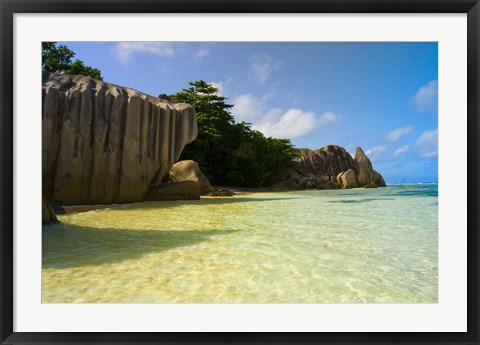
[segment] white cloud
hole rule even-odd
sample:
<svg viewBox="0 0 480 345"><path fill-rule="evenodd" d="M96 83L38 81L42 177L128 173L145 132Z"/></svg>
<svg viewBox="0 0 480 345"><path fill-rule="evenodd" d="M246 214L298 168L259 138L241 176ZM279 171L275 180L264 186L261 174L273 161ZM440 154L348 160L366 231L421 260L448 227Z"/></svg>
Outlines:
<svg viewBox="0 0 480 345"><path fill-rule="evenodd" d="M413 129L413 127L409 126L407 127L403 127L395 129L391 131L387 134L387 140L391 142L394 142L401 138L401 137L406 135L410 133Z"/></svg>
<svg viewBox="0 0 480 345"><path fill-rule="evenodd" d="M394 155L397 156L398 156L407 152L408 150L409 152L410 147L409 145L405 145L401 147L400 147L395 151Z"/></svg>
<svg viewBox="0 0 480 345"><path fill-rule="evenodd" d="M254 74L255 79L261 83L265 83L269 77L271 73L279 68L281 64L281 62L275 60L269 55L265 53L259 53L254 55L251 59L251 64L252 62L251 68Z"/></svg>
<svg viewBox="0 0 480 345"><path fill-rule="evenodd" d="M261 113L261 104L259 99L255 97L250 94L245 94L236 97L233 101L234 106L232 110L232 113L237 120L238 121L245 121L250 120L255 117Z"/></svg>
<svg viewBox="0 0 480 345"><path fill-rule="evenodd" d="M195 61L198 61L210 54L210 49L206 48L201 48L193 52L193 56Z"/></svg>
<svg viewBox="0 0 480 345"><path fill-rule="evenodd" d="M237 121L245 121L249 122L251 121L264 119L268 115L272 115L272 109L268 109L266 102L273 94L269 93L263 96L259 97L254 96L250 93L237 96L233 100L234 108L233 106L232 113Z"/></svg>
<svg viewBox="0 0 480 345"><path fill-rule="evenodd" d="M372 162L380 158L381 154L382 153L386 150L387 146L383 145L380 145L375 147L367 149L365 152L365 153Z"/></svg>
<svg viewBox="0 0 480 345"><path fill-rule="evenodd" d="M415 146L422 157L433 157L438 155L438 128L434 130L425 130L420 136L416 142Z"/></svg>
<svg viewBox="0 0 480 345"><path fill-rule="evenodd" d="M255 124L252 127L262 132L266 136L270 136L278 138L286 138L291 139L302 136L321 126L338 121L343 117L339 115L331 112L328 112L319 117L316 117L314 112L306 112L300 109L290 109L279 116L279 109L272 109L271 111L261 123Z"/></svg>
<svg viewBox="0 0 480 345"><path fill-rule="evenodd" d="M245 94L238 96L233 99L234 108L231 110L237 122L244 121L252 123L252 128L261 131L266 137L270 136L278 138L286 138L290 139L302 136L321 126L340 121L344 116L331 112L327 112L320 116L316 116L314 112L309 112L296 108L285 110L269 106L266 102L274 95L270 93L260 97L257 97L251 94Z"/></svg>
<svg viewBox="0 0 480 345"><path fill-rule="evenodd" d="M253 128L259 130L266 136L270 136L278 138L289 138L289 139L301 136L311 131L318 126L318 120L313 112L305 112L300 109L291 109L286 112L275 122L268 121L257 125L254 125Z"/></svg>
<svg viewBox="0 0 480 345"><path fill-rule="evenodd" d="M410 99L409 103L414 106L416 110L420 112L435 111L438 107L438 80L433 80L419 88L416 94Z"/></svg>
<svg viewBox="0 0 480 345"><path fill-rule="evenodd" d="M147 54L165 57L170 57L174 55L174 50L172 44L169 42L119 42L113 47L113 51L121 62L126 64L131 61L133 55L138 54Z"/></svg>

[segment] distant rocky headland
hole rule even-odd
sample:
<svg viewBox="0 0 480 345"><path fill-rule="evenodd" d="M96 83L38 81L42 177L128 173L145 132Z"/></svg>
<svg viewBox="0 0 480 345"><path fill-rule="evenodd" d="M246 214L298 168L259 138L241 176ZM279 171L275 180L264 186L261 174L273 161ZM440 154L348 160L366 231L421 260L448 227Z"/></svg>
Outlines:
<svg viewBox="0 0 480 345"><path fill-rule="evenodd" d="M357 147L354 158L342 147L335 145L329 145L319 149L313 150L304 148L298 149L298 157L293 159L291 167L284 172L280 178L280 181L274 184L274 188L287 189L341 189L358 188L363 187L367 188L386 187L385 182L381 174L374 170L371 162L361 148Z"/></svg>
<svg viewBox="0 0 480 345"><path fill-rule="evenodd" d="M178 161L183 148L197 137L198 131L195 109L186 103L171 103L167 97L154 97L130 88L112 84L81 75L68 75L42 72L42 217L44 222L56 220L53 204L69 205L127 203L148 200L198 199L202 195L232 195L227 190L214 190L195 162L191 161ZM343 147L330 145L317 150L299 149L289 168L279 175L272 189L323 189L384 187L385 182L382 176L374 170L370 161L361 148L357 148L354 159Z"/></svg>

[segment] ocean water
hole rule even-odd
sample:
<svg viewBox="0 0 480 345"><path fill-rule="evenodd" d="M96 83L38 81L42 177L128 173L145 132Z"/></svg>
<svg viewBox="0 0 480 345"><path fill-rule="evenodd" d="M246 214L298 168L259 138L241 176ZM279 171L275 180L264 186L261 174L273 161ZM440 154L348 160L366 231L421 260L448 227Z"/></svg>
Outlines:
<svg viewBox="0 0 480 345"><path fill-rule="evenodd" d="M413 184L409 185L391 185L386 188L319 191L303 191L254 193L232 197L204 198L198 201L145 202L59 216L60 224L43 225L42 303L358 303L438 303L438 184Z"/></svg>

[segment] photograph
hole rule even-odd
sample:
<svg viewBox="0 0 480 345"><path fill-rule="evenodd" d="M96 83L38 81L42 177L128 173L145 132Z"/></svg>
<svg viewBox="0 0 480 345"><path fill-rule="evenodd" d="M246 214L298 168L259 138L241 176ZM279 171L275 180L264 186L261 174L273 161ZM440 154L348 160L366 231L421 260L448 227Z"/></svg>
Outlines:
<svg viewBox="0 0 480 345"><path fill-rule="evenodd" d="M41 303L251 303L437 304L439 300L438 179L438 86L438 42L289 42L75 41L61 42L45 41L41 43L42 67L42 240Z"/></svg>

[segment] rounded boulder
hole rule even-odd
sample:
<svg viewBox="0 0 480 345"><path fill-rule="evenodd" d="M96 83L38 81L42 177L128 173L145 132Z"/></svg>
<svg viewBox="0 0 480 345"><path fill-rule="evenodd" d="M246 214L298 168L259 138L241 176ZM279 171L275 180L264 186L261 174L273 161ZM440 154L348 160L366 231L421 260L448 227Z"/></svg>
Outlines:
<svg viewBox="0 0 480 345"><path fill-rule="evenodd" d="M173 165L169 172L169 177L171 182L194 181L199 185L201 195L207 195L213 193L213 189L209 181L201 171L199 167L198 163L192 160L183 160L185 161L180 161Z"/></svg>

